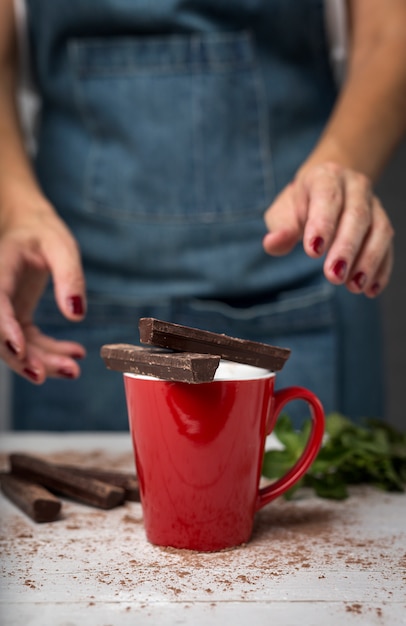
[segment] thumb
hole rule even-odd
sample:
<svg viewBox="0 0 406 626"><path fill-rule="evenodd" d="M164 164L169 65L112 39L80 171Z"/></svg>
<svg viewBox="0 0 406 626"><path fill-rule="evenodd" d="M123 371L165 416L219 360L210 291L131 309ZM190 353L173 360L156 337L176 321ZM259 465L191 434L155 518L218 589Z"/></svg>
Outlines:
<svg viewBox="0 0 406 626"><path fill-rule="evenodd" d="M302 239L304 226L303 214L306 203L304 190L302 186L291 183L280 193L264 215L264 220L269 231L265 236L263 240L263 246L266 252L271 255L278 256L284 255L290 252L298 242Z"/></svg>
<svg viewBox="0 0 406 626"><path fill-rule="evenodd" d="M80 321L85 316L86 308L85 279L79 249L75 240L69 232L65 231L62 237L56 238L48 239L44 252L53 280L55 298L59 309L66 318L72 321Z"/></svg>

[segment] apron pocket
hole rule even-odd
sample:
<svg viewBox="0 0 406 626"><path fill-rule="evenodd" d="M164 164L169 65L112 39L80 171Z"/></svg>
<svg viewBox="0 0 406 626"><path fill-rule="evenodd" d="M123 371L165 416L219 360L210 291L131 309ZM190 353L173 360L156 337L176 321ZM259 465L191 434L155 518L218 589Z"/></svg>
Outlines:
<svg viewBox="0 0 406 626"><path fill-rule="evenodd" d="M323 281L323 284L295 289L279 293L276 297L245 298L244 300L220 300L198 299L191 300L184 314L193 318L195 325L217 332L224 332L256 341L273 343L268 339L300 333L308 333L331 327L336 323L335 289Z"/></svg>
<svg viewBox="0 0 406 626"><path fill-rule="evenodd" d="M249 34L244 32L233 33L227 32L141 38L129 37L71 40L69 51L72 65L76 101L85 129L88 154L84 175L85 210L105 216L154 220L202 221L207 222L263 213L271 199L273 192L271 157L269 149L265 92L261 73L256 62L253 43Z"/></svg>

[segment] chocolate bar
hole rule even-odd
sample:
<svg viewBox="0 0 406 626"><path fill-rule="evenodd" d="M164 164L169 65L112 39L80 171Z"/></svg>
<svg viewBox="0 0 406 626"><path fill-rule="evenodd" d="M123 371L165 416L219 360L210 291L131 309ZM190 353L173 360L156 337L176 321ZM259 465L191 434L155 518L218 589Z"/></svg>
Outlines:
<svg viewBox="0 0 406 626"><path fill-rule="evenodd" d="M124 489L92 478L83 476L58 467L54 464L29 455L15 453L9 456L12 473L27 480L38 483L43 486L83 503L105 509L109 509L123 503L125 494Z"/></svg>
<svg viewBox="0 0 406 626"><path fill-rule="evenodd" d="M37 484L22 478L4 472L0 477L1 489L5 496L36 522L53 522L58 516L61 509L61 501L43 487Z"/></svg>
<svg viewBox="0 0 406 626"><path fill-rule="evenodd" d="M245 363L251 365L268 369L272 371L277 371L282 369L291 352L289 349L277 347L262 343L231 337L225 335L162 321L152 318L140 318L139 323L140 339L141 343L150 344L164 348L182 352L218 355L222 358L227 360Z"/></svg>
<svg viewBox="0 0 406 626"><path fill-rule="evenodd" d="M92 467L87 467L67 465L58 465L56 466L61 469L67 470L77 475L93 478L101 481L124 489L125 495L125 500L139 502L140 498L139 485L138 480L135 474L113 470L109 470Z"/></svg>
<svg viewBox="0 0 406 626"><path fill-rule="evenodd" d="M204 354L176 353L137 346L130 344L105 344L101 349L100 353L108 369L124 372L157 377L165 380L189 383L203 383L212 381L220 361L220 356Z"/></svg>

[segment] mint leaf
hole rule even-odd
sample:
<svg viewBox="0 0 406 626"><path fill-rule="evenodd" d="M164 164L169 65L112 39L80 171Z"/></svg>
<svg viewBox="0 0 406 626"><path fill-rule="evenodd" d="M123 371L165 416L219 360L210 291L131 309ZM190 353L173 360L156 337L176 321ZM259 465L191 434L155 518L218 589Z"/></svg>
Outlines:
<svg viewBox="0 0 406 626"><path fill-rule="evenodd" d="M265 453L263 463L262 471L263 475L269 478L278 478L284 475L293 466L297 459L289 450L285 449L286 450L278 450L272 451L272 454Z"/></svg>
<svg viewBox="0 0 406 626"><path fill-rule="evenodd" d="M360 426L338 413L332 413L326 417L326 440L316 459L300 483L290 490L286 497L290 499L300 485L311 487L319 497L342 499L348 496L347 486L354 484L370 484L386 491L404 491L406 484L406 433L399 432L394 427L379 420L369 420ZM289 470L300 456L306 443L311 425L310 419L306 421L300 430L295 430L288 415L283 415L278 421L273 432L285 448L282 450L270 450L264 454L263 475L270 478L279 478Z"/></svg>

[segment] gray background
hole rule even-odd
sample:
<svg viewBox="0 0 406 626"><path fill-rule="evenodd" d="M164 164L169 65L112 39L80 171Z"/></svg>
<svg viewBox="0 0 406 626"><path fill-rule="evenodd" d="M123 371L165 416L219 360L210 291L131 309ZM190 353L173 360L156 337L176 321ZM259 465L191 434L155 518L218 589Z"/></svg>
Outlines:
<svg viewBox="0 0 406 626"><path fill-rule="evenodd" d="M388 421L397 427L406 431L406 417L404 407L406 400L404 395L406 379L406 335L405 331L406 309L406 294L404 274L406 259L406 144L406 140L399 148L389 164L377 188L378 193L391 218L396 231L395 244L396 255L394 272L390 284L380 299L382 305L386 351L385 358L385 371L388 396L387 401L386 417ZM9 425L9 392L6 369L0 361L0 430L6 429Z"/></svg>
<svg viewBox="0 0 406 626"><path fill-rule="evenodd" d="M405 272L406 264L406 139L398 149L388 166L377 188L378 193L392 220L395 230L395 265L391 281L381 298L383 313L386 353L386 381L388 394L386 416L389 422L406 432L406 412L404 407L406 399L406 334L405 330L406 308Z"/></svg>

